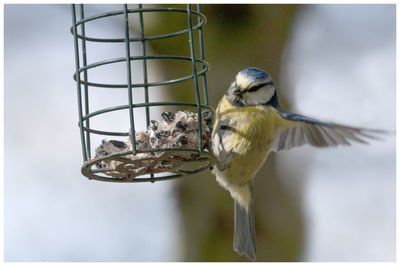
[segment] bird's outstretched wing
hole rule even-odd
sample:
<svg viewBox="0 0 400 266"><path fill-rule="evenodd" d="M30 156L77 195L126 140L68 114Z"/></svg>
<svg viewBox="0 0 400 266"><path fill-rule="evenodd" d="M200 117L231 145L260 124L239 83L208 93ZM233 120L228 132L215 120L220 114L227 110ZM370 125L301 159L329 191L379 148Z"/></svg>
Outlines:
<svg viewBox="0 0 400 266"><path fill-rule="evenodd" d="M282 118L290 122L286 128L280 132L280 133L276 138L272 150L276 152L308 144L318 147L324 147L342 145L350 145L350 141L352 141L367 144L367 139L378 139L377 135L385 133L383 130L377 130L351 127L333 123L322 122L308 117L285 111L279 109L278 113Z"/></svg>

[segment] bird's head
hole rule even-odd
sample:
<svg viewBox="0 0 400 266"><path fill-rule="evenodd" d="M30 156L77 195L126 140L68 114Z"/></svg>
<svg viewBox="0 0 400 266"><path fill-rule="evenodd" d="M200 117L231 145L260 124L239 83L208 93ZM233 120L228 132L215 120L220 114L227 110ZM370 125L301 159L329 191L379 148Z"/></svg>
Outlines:
<svg viewBox="0 0 400 266"><path fill-rule="evenodd" d="M250 67L242 70L237 74L235 79L232 83L227 92L228 100L234 105L242 106L265 105L271 104L272 105L278 104L275 84L271 77L266 72L261 69L254 67Z"/></svg>

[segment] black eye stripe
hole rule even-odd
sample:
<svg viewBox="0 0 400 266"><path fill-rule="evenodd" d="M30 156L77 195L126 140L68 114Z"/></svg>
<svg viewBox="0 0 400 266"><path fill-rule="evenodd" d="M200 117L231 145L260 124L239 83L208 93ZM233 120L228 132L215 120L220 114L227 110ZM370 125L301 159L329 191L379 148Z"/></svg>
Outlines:
<svg viewBox="0 0 400 266"><path fill-rule="evenodd" d="M244 92L254 92L258 90L267 85L271 85L274 83L271 81L269 82L267 82L262 84L256 85L258 86L251 87L245 90Z"/></svg>
<svg viewBox="0 0 400 266"><path fill-rule="evenodd" d="M265 84L261 84L250 88L244 91L249 92L254 92L260 89L265 86Z"/></svg>

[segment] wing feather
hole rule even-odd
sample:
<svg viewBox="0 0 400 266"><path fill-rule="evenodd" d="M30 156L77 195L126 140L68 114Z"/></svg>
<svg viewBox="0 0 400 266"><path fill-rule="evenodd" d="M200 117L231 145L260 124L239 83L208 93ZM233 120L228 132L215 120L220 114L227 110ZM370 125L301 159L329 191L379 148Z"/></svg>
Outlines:
<svg viewBox="0 0 400 266"><path fill-rule="evenodd" d="M320 147L325 147L341 145L351 145L350 141L367 144L369 139L379 139L378 135L386 132L382 130L378 130L352 127L339 124L322 122L317 120L300 115L284 111L278 111L278 114L284 119L295 123L290 123L286 128L279 133L275 140L272 150L277 151L286 150L295 147L301 146L308 143L313 146Z"/></svg>
<svg viewBox="0 0 400 266"><path fill-rule="evenodd" d="M300 132L299 137L296 143L298 146L303 145L306 143L306 137L305 130L304 128L300 126L296 126L297 130Z"/></svg>

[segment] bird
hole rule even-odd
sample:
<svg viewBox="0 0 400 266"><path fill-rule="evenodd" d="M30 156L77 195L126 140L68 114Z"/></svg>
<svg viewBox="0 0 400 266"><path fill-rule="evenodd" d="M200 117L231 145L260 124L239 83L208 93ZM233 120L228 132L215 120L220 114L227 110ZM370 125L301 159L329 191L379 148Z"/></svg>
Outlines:
<svg viewBox="0 0 400 266"><path fill-rule="evenodd" d="M229 192L234 201L234 227L233 250L241 256L245 255L249 260L256 261L256 234L255 230L253 184L255 176L268 157L271 152L277 152L308 144L317 147L328 147L340 145L351 145L351 141L367 144L367 139L377 139L379 134L385 132L380 130L352 127L340 124L322 121L298 114L286 111L281 106L279 102L276 84L268 73L258 67L249 67L238 72L234 80L219 102L215 114L211 137L213 154L216 158L216 163L212 170L218 183Z"/></svg>

